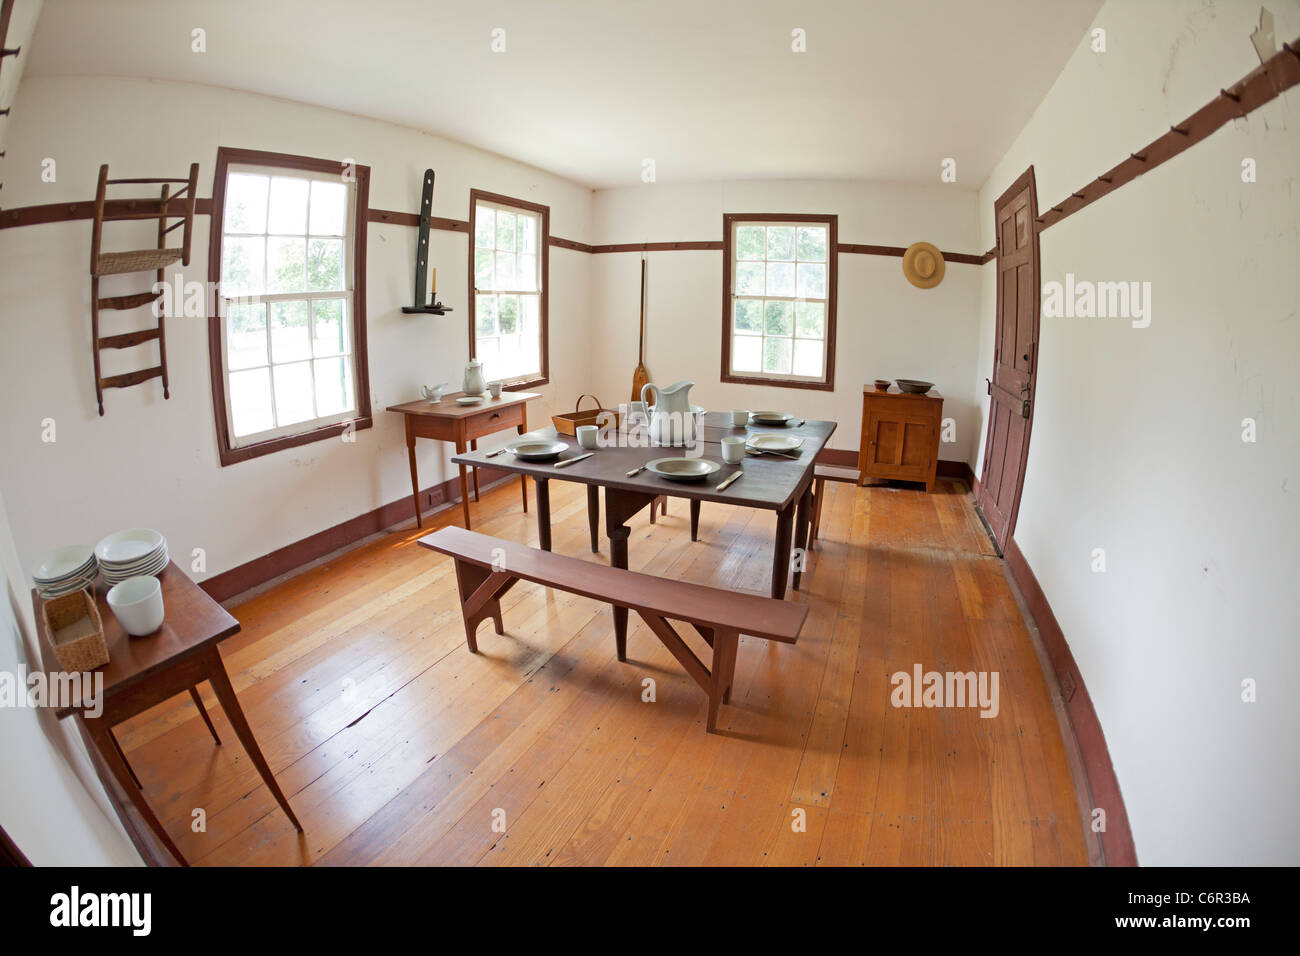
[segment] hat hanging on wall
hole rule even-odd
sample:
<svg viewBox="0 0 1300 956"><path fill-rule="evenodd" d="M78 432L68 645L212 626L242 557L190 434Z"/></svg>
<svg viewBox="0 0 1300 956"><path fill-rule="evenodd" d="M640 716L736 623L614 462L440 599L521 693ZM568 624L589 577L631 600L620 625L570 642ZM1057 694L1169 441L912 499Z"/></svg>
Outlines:
<svg viewBox="0 0 1300 956"><path fill-rule="evenodd" d="M906 248L902 262L903 272L908 281L919 288L933 288L943 280L945 265L942 252L929 242L917 242Z"/></svg>

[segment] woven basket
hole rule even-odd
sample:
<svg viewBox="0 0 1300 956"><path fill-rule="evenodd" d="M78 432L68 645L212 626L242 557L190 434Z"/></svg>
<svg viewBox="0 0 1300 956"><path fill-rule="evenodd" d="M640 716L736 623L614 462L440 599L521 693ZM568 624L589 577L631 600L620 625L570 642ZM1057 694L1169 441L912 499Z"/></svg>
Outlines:
<svg viewBox="0 0 1300 956"><path fill-rule="evenodd" d="M95 601L88 591L83 590L45 601L41 609L53 652L63 670L67 672L91 671L109 662L109 656L101 619Z"/></svg>
<svg viewBox="0 0 1300 956"><path fill-rule="evenodd" d="M575 411L570 413L553 414L552 419L556 432L576 438L576 429L580 426L598 424L598 420L603 415L613 416L617 428L621 427L623 416L616 410L602 408L598 398L593 395L585 394L580 396L575 404ZM597 407L584 410L578 407L584 398L591 398Z"/></svg>

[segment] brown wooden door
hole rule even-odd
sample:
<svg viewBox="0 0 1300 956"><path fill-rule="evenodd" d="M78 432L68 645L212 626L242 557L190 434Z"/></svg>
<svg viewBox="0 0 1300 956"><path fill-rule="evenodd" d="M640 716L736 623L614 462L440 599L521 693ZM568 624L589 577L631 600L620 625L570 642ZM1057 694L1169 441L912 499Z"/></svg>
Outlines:
<svg viewBox="0 0 1300 956"><path fill-rule="evenodd" d="M994 207L997 239L997 317L993 376L989 386L990 406L986 448L977 504L1000 551L1004 549L1015 525L1023 483L1033 411L1040 312L1039 249L1036 226L1037 210L1034 174L1032 165L998 200Z"/></svg>

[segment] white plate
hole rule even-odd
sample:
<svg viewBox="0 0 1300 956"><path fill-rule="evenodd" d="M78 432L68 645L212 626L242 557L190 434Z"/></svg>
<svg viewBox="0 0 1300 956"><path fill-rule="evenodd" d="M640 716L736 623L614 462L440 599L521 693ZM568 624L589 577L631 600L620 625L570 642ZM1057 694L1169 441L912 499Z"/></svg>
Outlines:
<svg viewBox="0 0 1300 956"><path fill-rule="evenodd" d="M113 533L101 540L94 549L95 556L102 563L121 565L146 557L165 546L165 539L162 534L152 529L136 528Z"/></svg>
<svg viewBox="0 0 1300 956"><path fill-rule="evenodd" d="M752 423L764 425L772 425L776 426L785 425L794 420L794 416L787 413L774 411L755 411L751 413L750 419Z"/></svg>
<svg viewBox="0 0 1300 956"><path fill-rule="evenodd" d="M505 449L522 460L535 461L553 460L570 447L566 443L558 440L534 439L513 442Z"/></svg>
<svg viewBox="0 0 1300 956"><path fill-rule="evenodd" d="M105 577L123 578L135 574L149 574L154 573L154 569L165 567L169 560L169 555L164 552L145 561L119 567L103 566L99 569Z"/></svg>
<svg viewBox="0 0 1300 956"><path fill-rule="evenodd" d="M667 479L677 481L694 481L703 479L720 470L720 463L702 458L667 457L650 461L645 466L648 470Z"/></svg>
<svg viewBox="0 0 1300 956"><path fill-rule="evenodd" d="M480 396L463 396L456 399L457 404L462 405L473 405L481 403L484 399Z"/></svg>
<svg viewBox="0 0 1300 956"><path fill-rule="evenodd" d="M95 561L94 551L87 546L77 545L62 547L49 554L33 572L33 579L38 582L55 582L68 577L78 576L78 572L88 569Z"/></svg>
<svg viewBox="0 0 1300 956"><path fill-rule="evenodd" d="M768 434L758 434L750 437L746 445L748 449L760 451L787 452L797 449L804 443L802 438L790 435Z"/></svg>

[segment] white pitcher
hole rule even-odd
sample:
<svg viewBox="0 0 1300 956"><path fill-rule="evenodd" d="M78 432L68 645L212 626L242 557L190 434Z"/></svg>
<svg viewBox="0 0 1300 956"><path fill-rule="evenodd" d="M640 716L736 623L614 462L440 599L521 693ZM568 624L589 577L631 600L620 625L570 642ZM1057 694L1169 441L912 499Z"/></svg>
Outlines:
<svg viewBox="0 0 1300 956"><path fill-rule="evenodd" d="M467 364L464 372L463 389L466 395L471 396L482 395L486 390L486 382L483 372L483 365L480 360L474 359Z"/></svg>
<svg viewBox="0 0 1300 956"><path fill-rule="evenodd" d="M678 447L695 443L696 424L689 398L689 391L693 386L694 382L680 381L663 388L650 382L641 389L641 400L649 406L648 393L653 391L654 399L649 424L649 434L653 444Z"/></svg>

